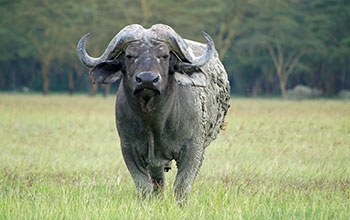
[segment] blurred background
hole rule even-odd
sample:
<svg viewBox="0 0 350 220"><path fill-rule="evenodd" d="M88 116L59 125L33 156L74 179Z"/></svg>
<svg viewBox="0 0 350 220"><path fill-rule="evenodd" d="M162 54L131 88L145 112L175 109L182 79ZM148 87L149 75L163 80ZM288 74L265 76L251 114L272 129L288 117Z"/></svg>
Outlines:
<svg viewBox="0 0 350 220"><path fill-rule="evenodd" d="M89 54L96 57L102 53L111 39L127 24L138 23L146 27L159 23L168 24L184 38L205 42L201 34L202 29L211 35L229 76L232 94L248 96L287 96L288 92L297 87L310 90L313 95L335 96L350 89L350 0L208 0L204 1L194 0L173 1L169 0L78 0L74 1L56 0L0 0L0 91L56 93L85 93L93 96L97 91L104 94L115 93L117 85L98 87L89 82L88 69L79 62L76 53L76 44L84 34L91 32L87 47Z"/></svg>

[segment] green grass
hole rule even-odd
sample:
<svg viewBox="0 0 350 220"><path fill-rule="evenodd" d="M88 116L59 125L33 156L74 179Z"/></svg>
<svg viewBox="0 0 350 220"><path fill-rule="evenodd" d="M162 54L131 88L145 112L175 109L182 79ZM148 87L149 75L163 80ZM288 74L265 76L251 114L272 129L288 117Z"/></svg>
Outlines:
<svg viewBox="0 0 350 220"><path fill-rule="evenodd" d="M173 197L172 186L176 171L175 167L167 174L168 184L162 198L139 201L136 196L133 183L125 166L122 158L114 121L114 97L107 98L78 96L72 97L58 95L43 97L39 95L14 95L0 94L0 219L253 219L350 219L350 103L337 100L290 101L259 99L232 99L226 128L207 149L203 166L195 182L186 207L179 207Z"/></svg>

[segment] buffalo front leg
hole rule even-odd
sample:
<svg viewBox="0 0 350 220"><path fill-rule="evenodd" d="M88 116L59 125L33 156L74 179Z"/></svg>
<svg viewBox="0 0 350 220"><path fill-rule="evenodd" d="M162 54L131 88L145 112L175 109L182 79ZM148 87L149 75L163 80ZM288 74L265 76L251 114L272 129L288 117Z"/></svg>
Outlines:
<svg viewBox="0 0 350 220"><path fill-rule="evenodd" d="M165 183L164 168L165 167L153 167L151 168L150 169L150 175L152 180L153 186L153 194L156 195L161 193L162 191L163 193Z"/></svg>
<svg viewBox="0 0 350 220"><path fill-rule="evenodd" d="M133 153L132 148L128 147L122 147L122 153L127 167L135 184L136 192L139 198L144 198L148 195L150 195L153 189L153 185L147 169L145 169L142 165L140 160L138 156Z"/></svg>
<svg viewBox="0 0 350 220"><path fill-rule="evenodd" d="M196 147L192 146L186 148L181 152L180 157L176 162L177 162L178 171L174 185L175 191L175 196L177 200L181 203L185 201L187 196L191 189L194 181L200 169L203 160L204 150L202 147Z"/></svg>

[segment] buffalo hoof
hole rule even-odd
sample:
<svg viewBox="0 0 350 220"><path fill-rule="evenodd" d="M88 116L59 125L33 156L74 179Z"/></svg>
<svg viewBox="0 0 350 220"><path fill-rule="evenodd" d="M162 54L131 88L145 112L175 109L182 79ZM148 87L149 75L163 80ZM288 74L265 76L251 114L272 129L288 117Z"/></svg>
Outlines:
<svg viewBox="0 0 350 220"><path fill-rule="evenodd" d="M172 165L171 161L164 166L164 171L167 172L171 170L171 163Z"/></svg>

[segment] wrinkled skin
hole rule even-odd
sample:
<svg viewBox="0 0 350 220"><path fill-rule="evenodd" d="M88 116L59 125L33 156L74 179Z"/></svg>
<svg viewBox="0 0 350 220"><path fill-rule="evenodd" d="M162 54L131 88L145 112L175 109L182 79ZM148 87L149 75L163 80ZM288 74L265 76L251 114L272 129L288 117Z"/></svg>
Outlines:
<svg viewBox="0 0 350 220"><path fill-rule="evenodd" d="M205 66L199 68L179 58L178 54L171 50L168 43L148 38L130 42L117 57L98 64L91 71L92 81L99 83L111 83L121 78L120 86L118 90L116 104L116 122L121 142L122 153L128 169L135 183L137 194L142 197L163 191L165 181L164 172L170 169L172 160L175 160L178 170L174 185L176 198L183 202L189 192L202 164L205 148L216 136L227 112L229 96L229 87L226 73L220 61L216 51ZM186 40L196 56L204 53L205 45L195 42ZM208 86L204 87L203 79L210 82Z"/></svg>
<svg viewBox="0 0 350 220"><path fill-rule="evenodd" d="M132 44L125 50L125 72L118 92L116 106L116 117L118 130L121 140L123 155L127 166L135 183L138 194L143 194L153 192L158 192L162 190L165 182L164 175L164 170L168 167L171 160L175 159L178 167L178 172L175 183L175 193L177 198L181 199L188 193L195 178L199 170L203 156L203 150L200 141L196 140L199 123L195 123L200 119L194 109L193 94L189 88L183 88L178 86L170 67L169 64L173 55L170 54L168 47L164 44L156 45L152 44L144 45ZM137 74L145 71L149 71L160 75L161 81L158 87L160 93L154 92L150 94L151 98L145 103L146 90L135 93L135 87L134 79ZM153 153L150 146L153 145Z"/></svg>

